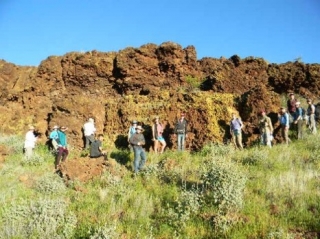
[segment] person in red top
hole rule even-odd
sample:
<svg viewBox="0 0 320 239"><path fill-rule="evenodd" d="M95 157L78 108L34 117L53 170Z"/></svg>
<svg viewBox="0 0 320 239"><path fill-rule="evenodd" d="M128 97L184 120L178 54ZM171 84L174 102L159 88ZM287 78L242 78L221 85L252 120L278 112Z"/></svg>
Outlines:
<svg viewBox="0 0 320 239"><path fill-rule="evenodd" d="M294 122L295 117L297 108L296 105L296 104L298 101L295 97L294 93L290 93L289 95L289 99L287 101L287 111L289 115L289 121L290 129L297 130L297 126Z"/></svg>
<svg viewBox="0 0 320 239"><path fill-rule="evenodd" d="M294 117L296 111L296 107L297 99L296 101L294 93L290 93L289 96L290 97L287 102L287 104L288 114L289 112L291 116Z"/></svg>

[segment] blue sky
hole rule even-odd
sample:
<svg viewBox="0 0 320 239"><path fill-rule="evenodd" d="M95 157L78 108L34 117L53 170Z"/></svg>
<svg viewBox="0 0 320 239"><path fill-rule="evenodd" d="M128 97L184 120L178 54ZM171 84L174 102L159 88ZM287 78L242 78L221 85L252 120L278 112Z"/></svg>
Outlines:
<svg viewBox="0 0 320 239"><path fill-rule="evenodd" d="M219 58L222 56L228 58L235 54L243 58L250 56L261 57L272 63L282 63L300 58L306 63L320 63L320 0L182 0L14 0L0 0L0 58L18 65L32 65L37 66L50 55L62 55L72 51L87 51L96 50L104 52L113 51L118 51L127 47L139 47L147 43L154 43L158 45L164 42L173 41L185 47L189 45L195 46L198 58L209 57Z"/></svg>

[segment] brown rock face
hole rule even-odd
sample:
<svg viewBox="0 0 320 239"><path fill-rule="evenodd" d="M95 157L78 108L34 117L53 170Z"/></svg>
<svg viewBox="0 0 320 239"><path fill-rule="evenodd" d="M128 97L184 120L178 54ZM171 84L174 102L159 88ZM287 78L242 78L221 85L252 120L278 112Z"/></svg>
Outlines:
<svg viewBox="0 0 320 239"><path fill-rule="evenodd" d="M243 59L235 55L228 59L205 58L198 60L194 46L183 48L178 44L167 42L160 45L147 44L137 48L127 48L118 52L110 52L106 53L94 51L84 53L74 52L68 53L63 56L50 56L37 67L22 67L0 60L0 80L1 86L0 101L2 132L24 134L28 124L34 124L42 134L42 141L46 141L46 136L54 125L68 125L68 138L70 145L76 148L83 148L82 127L88 117L94 117L98 133L105 133L108 145L125 146L127 132L131 120L135 119L144 125L149 149L151 145L151 131L152 121L155 116L160 116L160 120L165 126L165 137L170 148L176 147L173 131L174 124L181 111L186 111L190 126L187 147L191 149L200 149L207 141L221 142L228 137L228 127L231 111L238 111L245 123L245 139L248 144L257 138L257 113L262 108L268 110L275 124L277 111L280 106L280 95L291 91L316 99L320 93L320 65L291 62L279 65L269 64L261 58L250 57Z"/></svg>

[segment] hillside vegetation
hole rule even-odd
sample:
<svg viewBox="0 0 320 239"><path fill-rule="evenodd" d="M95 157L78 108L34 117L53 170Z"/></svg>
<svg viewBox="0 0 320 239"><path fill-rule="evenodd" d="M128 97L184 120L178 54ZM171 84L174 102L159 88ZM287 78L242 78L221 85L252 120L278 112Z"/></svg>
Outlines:
<svg viewBox="0 0 320 239"><path fill-rule="evenodd" d="M54 158L44 145L38 145L34 156L29 160L24 159L22 152L23 139L18 136L10 136L1 134L0 139L1 158L0 169L0 219L0 238L120 238L127 239L140 238L263 238L316 238L320 231L320 202L319 198L320 172L320 152L320 135L307 135L304 140L294 142L288 146L279 144L271 148L255 146L241 151L235 151L230 145L208 144L196 153L168 151L159 156L149 152L146 169L134 178L131 169L133 158L131 151L114 149L109 153L117 162L111 170L106 169L100 176L84 183L76 179L66 181L54 172ZM80 152L73 151L68 160L81 158Z"/></svg>

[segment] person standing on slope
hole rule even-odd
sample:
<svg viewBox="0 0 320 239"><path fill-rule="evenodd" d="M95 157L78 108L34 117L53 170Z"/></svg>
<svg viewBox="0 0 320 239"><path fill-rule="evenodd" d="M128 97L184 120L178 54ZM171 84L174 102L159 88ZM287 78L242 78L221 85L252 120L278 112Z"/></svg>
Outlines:
<svg viewBox="0 0 320 239"><path fill-rule="evenodd" d="M273 128L272 123L270 117L267 116L265 110L261 110L259 120L259 127L261 143L262 145L266 145L270 147L270 148L272 147L271 143L273 136Z"/></svg>
<svg viewBox="0 0 320 239"><path fill-rule="evenodd" d="M232 137L233 143L235 147L236 148L243 149L242 138L242 132L243 124L240 118L235 116L237 115L234 113L232 113L232 118L230 122L230 133Z"/></svg>
<svg viewBox="0 0 320 239"><path fill-rule="evenodd" d="M87 122L85 123L83 127L85 139L85 149L88 149L91 143L95 140L95 136L94 136L96 129L94 124L94 120L93 118L89 118Z"/></svg>
<svg viewBox="0 0 320 239"><path fill-rule="evenodd" d="M188 122L185 118L185 112L181 112L180 119L179 118L175 125L174 132L174 136L176 137L177 135L177 141L178 151L183 151L185 148L185 141L187 137L187 130Z"/></svg>

